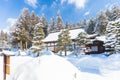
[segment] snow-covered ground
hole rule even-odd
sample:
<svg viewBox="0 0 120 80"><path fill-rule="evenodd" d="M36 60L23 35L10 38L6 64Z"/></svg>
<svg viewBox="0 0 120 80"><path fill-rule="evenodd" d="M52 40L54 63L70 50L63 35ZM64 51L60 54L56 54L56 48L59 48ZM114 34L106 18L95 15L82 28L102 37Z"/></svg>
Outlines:
<svg viewBox="0 0 120 80"><path fill-rule="evenodd" d="M100 54L95 54L97 55L93 54L95 55L80 55L82 56L70 55L65 58L68 60L73 64L80 70L82 74L82 78L79 79L81 80L119 80L120 76L119 77L120 71L120 54L114 54L108 57L104 56L106 55ZM96 78L97 77L99 78Z"/></svg>
<svg viewBox="0 0 120 80"><path fill-rule="evenodd" d="M47 56L45 55L41 57L39 57L28 63L21 66L20 65L16 72L14 73L13 74L11 78L11 80L73 80L77 79L77 77L81 76L79 75L80 73L78 69L69 62L63 58L55 55L51 55Z"/></svg>
<svg viewBox="0 0 120 80"><path fill-rule="evenodd" d="M120 78L119 73L120 75L120 54L114 54L108 57L103 54L91 55L81 55L77 56L73 54L71 54L65 57L63 56L54 55L52 52L46 52L48 51L42 53L44 54L44 55L40 57L34 58L30 57L16 56L11 58L12 62L11 63L11 67L12 73L11 71L11 76L8 77L8 80L10 79L13 80L119 80ZM0 56L0 66L1 64L1 60L2 58ZM1 72L1 67L0 70ZM1 73L0 75L1 77Z"/></svg>

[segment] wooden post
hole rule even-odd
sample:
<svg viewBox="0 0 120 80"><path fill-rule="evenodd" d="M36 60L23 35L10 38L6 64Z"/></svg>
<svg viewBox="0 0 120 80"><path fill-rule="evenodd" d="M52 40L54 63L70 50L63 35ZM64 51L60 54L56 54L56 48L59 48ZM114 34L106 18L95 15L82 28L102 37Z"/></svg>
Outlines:
<svg viewBox="0 0 120 80"><path fill-rule="evenodd" d="M47 52L48 50L48 42L47 44Z"/></svg>
<svg viewBox="0 0 120 80"><path fill-rule="evenodd" d="M54 41L54 52L56 52L55 43Z"/></svg>
<svg viewBox="0 0 120 80"><path fill-rule="evenodd" d="M74 49L76 49L76 45L74 40L73 43L74 41Z"/></svg>
<svg viewBox="0 0 120 80"><path fill-rule="evenodd" d="M6 80L6 56L7 55L3 54L3 80Z"/></svg>

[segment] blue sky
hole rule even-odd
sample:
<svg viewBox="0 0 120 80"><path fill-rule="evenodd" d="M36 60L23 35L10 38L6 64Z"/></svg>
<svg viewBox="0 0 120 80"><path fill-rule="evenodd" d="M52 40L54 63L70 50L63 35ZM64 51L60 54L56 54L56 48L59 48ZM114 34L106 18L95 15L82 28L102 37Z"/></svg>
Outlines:
<svg viewBox="0 0 120 80"><path fill-rule="evenodd" d="M103 10L107 10L105 9L111 5L111 4L116 3L120 4L120 0L0 0L0 30L8 28L13 25L16 20L19 16L23 8L29 8L30 11L30 13L33 9L37 15L40 16L41 16L43 12L45 14L48 21L49 22L51 17L57 18L56 17L58 9L59 11L60 9L60 12L64 22L67 21L75 23L81 20L85 19L89 19L91 17L95 17L97 15L98 11Z"/></svg>

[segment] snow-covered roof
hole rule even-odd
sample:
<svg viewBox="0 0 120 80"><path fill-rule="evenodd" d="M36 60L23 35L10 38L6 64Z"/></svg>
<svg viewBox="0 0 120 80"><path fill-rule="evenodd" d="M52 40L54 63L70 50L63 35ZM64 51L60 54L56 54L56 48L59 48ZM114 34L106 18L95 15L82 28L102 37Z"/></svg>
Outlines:
<svg viewBox="0 0 120 80"><path fill-rule="evenodd" d="M91 34L87 35L87 38L91 38L89 39L94 38L97 36L98 36L98 34Z"/></svg>
<svg viewBox="0 0 120 80"><path fill-rule="evenodd" d="M100 36L96 37L96 39L104 42L106 41L106 36Z"/></svg>
<svg viewBox="0 0 120 80"><path fill-rule="evenodd" d="M13 56L17 53L10 51L4 50L0 53L2 53L8 56Z"/></svg>
<svg viewBox="0 0 120 80"><path fill-rule="evenodd" d="M58 40L58 36L62 31L59 32L51 33L42 41L46 42L50 42L57 41ZM81 32L86 32L82 29L74 29L69 31L70 33L71 39L73 39L77 38L78 34Z"/></svg>

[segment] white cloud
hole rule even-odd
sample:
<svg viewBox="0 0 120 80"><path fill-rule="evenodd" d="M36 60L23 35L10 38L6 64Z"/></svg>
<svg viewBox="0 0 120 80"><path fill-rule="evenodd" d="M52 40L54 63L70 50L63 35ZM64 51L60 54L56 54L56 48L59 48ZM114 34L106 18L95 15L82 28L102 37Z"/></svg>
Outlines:
<svg viewBox="0 0 120 80"><path fill-rule="evenodd" d="M9 33L11 29L10 30L11 26L13 30L13 27L15 24L17 20L17 19L12 18L8 18L6 22L8 23L8 26L4 29L3 30L4 32L8 32Z"/></svg>
<svg viewBox="0 0 120 80"><path fill-rule="evenodd" d="M8 24L9 22L11 27L12 26L16 23L17 19L12 18L8 18L7 20Z"/></svg>
<svg viewBox="0 0 120 80"><path fill-rule="evenodd" d="M41 11L44 11L47 7L47 5L43 5L41 8Z"/></svg>
<svg viewBox="0 0 120 80"><path fill-rule="evenodd" d="M86 16L90 14L90 11L86 11L88 12L85 12L84 16Z"/></svg>
<svg viewBox="0 0 120 80"><path fill-rule="evenodd" d="M84 8L86 3L88 0L61 0L61 4L64 4L62 3L67 2L69 4L73 4L79 9Z"/></svg>
<svg viewBox="0 0 120 80"><path fill-rule="evenodd" d="M35 8L37 7L37 0L25 0L26 3Z"/></svg>
<svg viewBox="0 0 120 80"><path fill-rule="evenodd" d="M67 1L65 0L61 0L61 4L62 4Z"/></svg>
<svg viewBox="0 0 120 80"><path fill-rule="evenodd" d="M53 8L54 8L58 5L57 4L54 0L51 6Z"/></svg>

